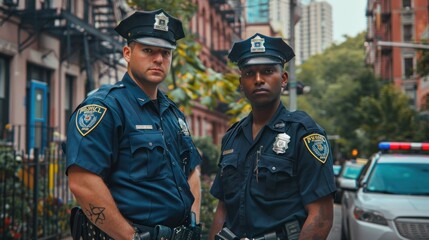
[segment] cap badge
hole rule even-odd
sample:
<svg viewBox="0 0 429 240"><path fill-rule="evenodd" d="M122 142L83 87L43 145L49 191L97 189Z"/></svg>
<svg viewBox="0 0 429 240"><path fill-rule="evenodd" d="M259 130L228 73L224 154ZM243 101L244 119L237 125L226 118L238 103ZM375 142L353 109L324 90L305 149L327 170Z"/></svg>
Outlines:
<svg viewBox="0 0 429 240"><path fill-rule="evenodd" d="M274 143L273 144L273 151L277 154L281 154L285 153L287 148L288 148L288 144L290 141L290 137L288 134L284 133L279 133L281 134L278 134Z"/></svg>
<svg viewBox="0 0 429 240"><path fill-rule="evenodd" d="M169 19L164 13L160 13L160 14L155 15L155 19L154 28L155 29L163 31L167 31L168 33L168 25Z"/></svg>
<svg viewBox="0 0 429 240"><path fill-rule="evenodd" d="M265 46L264 48L265 39L260 37L259 35L252 39L251 40L251 52L265 52Z"/></svg>

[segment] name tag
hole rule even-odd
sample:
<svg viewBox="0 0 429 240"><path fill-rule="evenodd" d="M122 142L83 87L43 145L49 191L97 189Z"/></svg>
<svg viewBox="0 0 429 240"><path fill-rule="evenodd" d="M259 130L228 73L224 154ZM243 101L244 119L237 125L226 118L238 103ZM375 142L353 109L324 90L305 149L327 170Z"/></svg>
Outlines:
<svg viewBox="0 0 429 240"><path fill-rule="evenodd" d="M234 149L227 149L229 150L224 150L222 154L222 155L226 155L230 154L234 152Z"/></svg>
<svg viewBox="0 0 429 240"><path fill-rule="evenodd" d="M151 125L136 125L136 129L139 130L149 130L153 129L153 126Z"/></svg>

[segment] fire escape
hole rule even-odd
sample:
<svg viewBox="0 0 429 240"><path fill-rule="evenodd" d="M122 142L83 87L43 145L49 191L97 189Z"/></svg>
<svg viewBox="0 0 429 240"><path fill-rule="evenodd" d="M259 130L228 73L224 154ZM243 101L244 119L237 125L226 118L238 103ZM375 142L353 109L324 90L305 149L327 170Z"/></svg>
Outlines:
<svg viewBox="0 0 429 240"><path fill-rule="evenodd" d="M209 0L210 5L213 6L226 22L230 25L233 30L234 35L230 37L232 42L241 40L242 24L242 18L241 20L242 13L241 0ZM227 61L226 57L228 53L228 49L211 49L211 54L226 64Z"/></svg>
<svg viewBox="0 0 429 240"><path fill-rule="evenodd" d="M93 71L94 63L100 62L105 67L99 69L99 78L106 75L118 81L118 74L116 68L118 62L122 55L122 48L123 44L117 35L112 31L116 24L126 14L126 10L120 8L118 2L124 0L84 0L83 18L79 17L71 10L75 0L69 0L63 1L61 8L53 8L49 6L50 0L39 9L36 9L36 0L27 0L25 9L18 9L14 5L14 1L4 1L5 7L0 6L0 10L5 13L3 19L0 19L0 24L12 17L19 17L18 48L19 52L21 52L39 39L40 33L46 33L59 39L60 41L60 63L65 61L76 64L79 64L81 71L86 71L87 77L87 89L92 91L96 86Z"/></svg>

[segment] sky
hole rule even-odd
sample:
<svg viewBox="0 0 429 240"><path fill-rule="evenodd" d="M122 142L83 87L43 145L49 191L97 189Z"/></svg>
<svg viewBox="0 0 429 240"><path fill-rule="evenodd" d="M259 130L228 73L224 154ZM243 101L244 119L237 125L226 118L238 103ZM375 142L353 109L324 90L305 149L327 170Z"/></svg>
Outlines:
<svg viewBox="0 0 429 240"><path fill-rule="evenodd" d="M367 0L323 0L329 3L332 7L333 23L333 38L334 42L341 43L346 39L342 36L345 34L352 37L356 36L359 33L366 30L366 19L365 12L366 8Z"/></svg>

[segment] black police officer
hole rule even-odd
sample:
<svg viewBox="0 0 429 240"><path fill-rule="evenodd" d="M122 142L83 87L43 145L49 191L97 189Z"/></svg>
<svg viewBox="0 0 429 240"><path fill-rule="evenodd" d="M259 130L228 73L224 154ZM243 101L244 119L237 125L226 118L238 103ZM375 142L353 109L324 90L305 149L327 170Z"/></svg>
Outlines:
<svg viewBox="0 0 429 240"><path fill-rule="evenodd" d="M150 233L152 238L157 237L165 239L171 239L172 232L189 221L191 209L199 216L200 197L200 183L198 166L201 159L192 140L183 114L173 102L167 98L165 94L159 90L158 86L167 76L170 70L172 58L172 52L176 47L176 41L184 37L181 21L171 16L161 9L154 11L138 11L121 21L115 30L129 42L123 49L123 56L128 64L127 72L121 81L113 85L102 87L84 100L73 114L69 123L67 145L67 170L70 188L88 219L112 239L138 239L138 232ZM158 233L162 235L152 236Z"/></svg>
<svg viewBox="0 0 429 240"><path fill-rule="evenodd" d="M330 147L324 130L304 112L300 111L291 112L286 109L280 100L282 89L287 85L288 75L284 70L284 64L294 57L293 50L280 38L272 38L258 33L248 39L234 43L228 56L231 61L237 63L240 70L240 88L252 106L252 112L242 120L231 127L223 138L219 169L210 193L219 200L210 234L212 240L218 232L219 239L229 239L224 235L253 239L326 239L332 225L333 217L333 198L335 187Z"/></svg>

